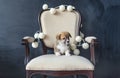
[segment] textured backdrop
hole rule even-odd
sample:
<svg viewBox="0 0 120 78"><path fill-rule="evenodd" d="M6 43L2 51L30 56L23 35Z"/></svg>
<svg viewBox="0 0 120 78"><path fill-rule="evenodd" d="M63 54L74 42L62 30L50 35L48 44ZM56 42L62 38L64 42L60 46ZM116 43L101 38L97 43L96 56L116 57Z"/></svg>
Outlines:
<svg viewBox="0 0 120 78"><path fill-rule="evenodd" d="M97 54L96 60L97 64L96 65L95 74L95 78L120 78L120 73L119 75L120 69L120 61L119 63L120 55L120 34L119 36L120 30L120 0L0 0L0 78L25 78L25 74L24 57L25 55L23 46L21 46L21 41L22 37L27 36L25 35L33 36L36 30L39 30L38 22L37 21L37 17L40 10L41 12L41 8L44 3L46 3L51 7L57 6L63 4L69 4L74 5L77 9L81 11L83 27L83 30L86 36L90 35L94 35L98 38L100 46L101 47L96 50L96 56ZM31 56L32 57L36 56L41 54L40 49L41 51L40 47L39 49L32 49ZM39 76L34 76L34 78L38 78L42 76L37 75ZM81 76L81 78L86 78L85 76ZM71 78L70 76L67 77Z"/></svg>

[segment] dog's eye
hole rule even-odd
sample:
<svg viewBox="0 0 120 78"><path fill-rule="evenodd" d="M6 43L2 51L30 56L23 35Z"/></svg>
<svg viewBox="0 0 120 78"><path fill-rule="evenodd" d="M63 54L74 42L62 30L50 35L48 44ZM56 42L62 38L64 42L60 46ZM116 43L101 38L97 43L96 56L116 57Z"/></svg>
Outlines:
<svg viewBox="0 0 120 78"><path fill-rule="evenodd" d="M65 38L62 39L65 40Z"/></svg>

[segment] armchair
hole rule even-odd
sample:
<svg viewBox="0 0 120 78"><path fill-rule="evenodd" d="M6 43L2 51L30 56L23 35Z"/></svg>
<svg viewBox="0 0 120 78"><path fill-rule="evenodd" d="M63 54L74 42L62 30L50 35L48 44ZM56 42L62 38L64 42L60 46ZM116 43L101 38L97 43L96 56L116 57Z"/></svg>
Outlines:
<svg viewBox="0 0 120 78"><path fill-rule="evenodd" d="M25 46L26 50L26 55L25 59L26 65L26 78L31 78L32 75L39 74L43 75L43 78L47 78L47 76L59 76L76 75L73 77L77 78L77 75L85 75L89 77L87 78L93 78L93 75L95 67L95 57L94 50L95 40L93 39L91 40L90 47L90 60L82 56L74 56L76 55L68 56L57 56L53 54L47 54L47 50L50 49L52 49L54 47L55 37L56 33L58 33L62 31L67 31L71 33L72 37L71 42L74 42L76 36L79 35L80 30L81 18L80 13L78 11L74 10L70 11L71 10L66 10L62 11L58 8L56 8L56 14L50 13L50 9L43 10L39 15L38 18L39 19L38 21L40 25L40 31L48 35L43 39L41 39L41 42L43 51L43 55L41 55L30 60L29 58L30 56L29 43L33 42L34 40L34 38L30 37L24 37L22 40L23 43L21 43Z"/></svg>

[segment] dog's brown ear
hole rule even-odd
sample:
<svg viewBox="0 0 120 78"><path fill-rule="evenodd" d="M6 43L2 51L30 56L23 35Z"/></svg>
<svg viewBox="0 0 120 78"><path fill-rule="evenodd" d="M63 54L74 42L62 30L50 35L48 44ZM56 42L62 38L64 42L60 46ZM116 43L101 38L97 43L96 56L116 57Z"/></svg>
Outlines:
<svg viewBox="0 0 120 78"><path fill-rule="evenodd" d="M71 34L68 32L67 33L68 37L71 37L72 38Z"/></svg>
<svg viewBox="0 0 120 78"><path fill-rule="evenodd" d="M57 34L56 37L57 40L60 40L60 34Z"/></svg>
<svg viewBox="0 0 120 78"><path fill-rule="evenodd" d="M73 38L72 37L71 34L69 32L69 37Z"/></svg>
<svg viewBox="0 0 120 78"><path fill-rule="evenodd" d="M70 33L68 32L64 32L67 37L72 37Z"/></svg>

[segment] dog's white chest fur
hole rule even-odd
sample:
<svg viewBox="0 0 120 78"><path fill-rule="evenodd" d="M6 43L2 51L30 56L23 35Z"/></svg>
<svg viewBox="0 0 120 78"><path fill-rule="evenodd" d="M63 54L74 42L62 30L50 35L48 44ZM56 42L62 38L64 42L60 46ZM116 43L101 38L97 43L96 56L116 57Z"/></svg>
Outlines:
<svg viewBox="0 0 120 78"><path fill-rule="evenodd" d="M62 54L65 53L66 50L68 50L68 46L64 44L60 43L57 45L57 49L59 49Z"/></svg>

